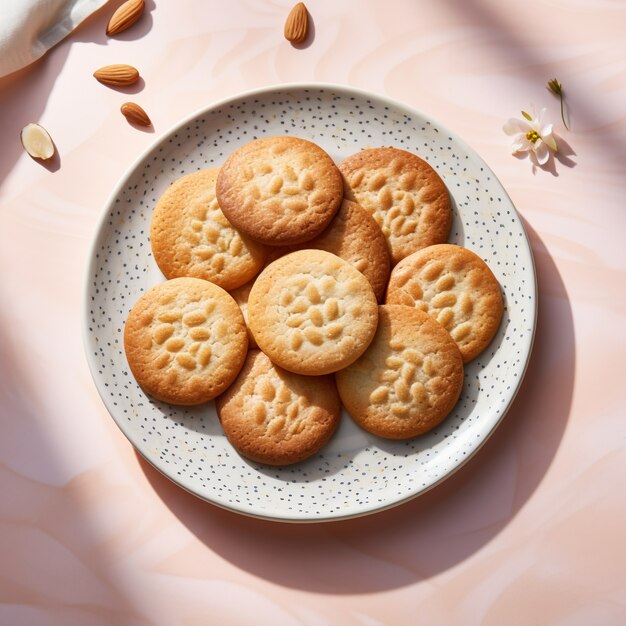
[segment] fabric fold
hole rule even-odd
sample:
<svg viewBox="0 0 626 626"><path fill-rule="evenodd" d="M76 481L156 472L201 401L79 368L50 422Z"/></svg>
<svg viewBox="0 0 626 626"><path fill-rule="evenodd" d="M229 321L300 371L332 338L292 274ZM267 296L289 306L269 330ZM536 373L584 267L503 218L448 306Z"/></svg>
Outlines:
<svg viewBox="0 0 626 626"><path fill-rule="evenodd" d="M25 67L38 59L75 29L87 17L106 4L110 0L11 0L0 4L0 77L5 76Z"/></svg>

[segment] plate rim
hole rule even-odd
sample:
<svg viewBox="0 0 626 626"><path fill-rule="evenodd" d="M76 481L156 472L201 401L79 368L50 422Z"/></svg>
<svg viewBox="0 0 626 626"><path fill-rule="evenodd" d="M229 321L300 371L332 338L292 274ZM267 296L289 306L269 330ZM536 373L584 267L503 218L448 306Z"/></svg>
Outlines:
<svg viewBox="0 0 626 626"><path fill-rule="evenodd" d="M307 524L343 521L375 514L397 507L422 495L439 485L453 475L478 453L500 425L514 402L525 378L532 355L536 333L538 306L538 292L536 268L532 247L521 215L497 175L481 156L463 138L433 117L404 102L370 90L343 84L323 82L290 82L269 85L242 91L200 107L160 133L127 167L101 207L88 250L88 260L83 279L83 291L81 319L81 331L83 346L90 374L99 396L113 421L138 454L163 476L179 487L206 503L255 519L283 523ZM519 376L512 386L510 400L489 431L469 454L450 470L427 486L404 497L385 504L367 507L359 511L336 515L331 514L308 517L282 514L278 516L267 515L234 505L227 505L205 497L180 480L167 474L145 455L117 417L101 384L89 343L90 279L95 270L97 245L111 209L116 199L138 167L165 138L174 134L199 117L235 101L279 91L309 90L308 89L333 91L375 99L387 106L403 109L432 123L450 137L472 157L484 165L493 176L492 181L509 201L520 224L528 251L533 280L531 296L534 304L530 321L532 326L528 344L526 360Z"/></svg>

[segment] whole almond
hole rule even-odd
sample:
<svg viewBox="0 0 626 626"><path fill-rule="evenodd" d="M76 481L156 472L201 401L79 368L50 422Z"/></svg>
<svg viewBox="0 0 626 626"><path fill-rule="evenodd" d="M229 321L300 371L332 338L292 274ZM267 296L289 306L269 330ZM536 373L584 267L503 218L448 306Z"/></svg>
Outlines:
<svg viewBox="0 0 626 626"><path fill-rule="evenodd" d="M142 126L151 126L151 121L144 109L134 102L127 102L122 105L120 109L122 113L130 123Z"/></svg>
<svg viewBox="0 0 626 626"><path fill-rule="evenodd" d="M287 40L293 43L300 43L305 40L308 32L308 14L305 4L299 1L291 10L286 20L284 27L284 35Z"/></svg>
<svg viewBox="0 0 626 626"><path fill-rule="evenodd" d="M144 0L127 0L114 12L107 25L106 34L110 36L115 35L124 31L135 23L143 13L145 4Z"/></svg>
<svg viewBox="0 0 626 626"><path fill-rule="evenodd" d="M125 86L134 84L139 78L139 72L135 67L124 64L115 64L102 67L95 71L93 75L99 82L113 86Z"/></svg>

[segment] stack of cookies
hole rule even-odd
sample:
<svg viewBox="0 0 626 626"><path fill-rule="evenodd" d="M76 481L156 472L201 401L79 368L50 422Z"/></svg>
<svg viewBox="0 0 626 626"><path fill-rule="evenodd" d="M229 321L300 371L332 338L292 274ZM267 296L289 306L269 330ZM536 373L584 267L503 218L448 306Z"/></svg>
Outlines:
<svg viewBox="0 0 626 626"><path fill-rule="evenodd" d="M151 222L151 243L155 261L168 280L147 291L131 309L125 328L125 349L131 371L142 388L157 400L180 405L200 404L215 398L218 414L226 436L237 451L251 460L278 466L298 462L318 452L338 427L342 406L363 429L383 438L408 439L431 430L449 414L459 397L463 383L463 366L486 348L499 327L503 306L499 284L483 260L467 249L446 243L452 220L449 193L434 169L416 155L394 148L366 149L336 165L326 152L312 142L293 137L269 137L253 141L231 154L221 168L199 171L176 180L158 201Z"/></svg>

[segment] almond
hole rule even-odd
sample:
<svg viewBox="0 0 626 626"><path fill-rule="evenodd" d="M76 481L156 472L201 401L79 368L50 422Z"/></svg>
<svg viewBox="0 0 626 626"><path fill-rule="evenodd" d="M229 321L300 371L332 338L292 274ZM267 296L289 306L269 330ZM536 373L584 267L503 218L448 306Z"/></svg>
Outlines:
<svg viewBox="0 0 626 626"><path fill-rule="evenodd" d="M93 75L99 82L113 86L125 86L134 84L139 78L139 73L137 69L132 66L124 64L115 64L102 67L95 71Z"/></svg>
<svg viewBox="0 0 626 626"><path fill-rule="evenodd" d="M144 0L127 0L114 12L107 25L106 34L110 36L115 35L124 31L135 23L143 13L145 4Z"/></svg>
<svg viewBox="0 0 626 626"><path fill-rule="evenodd" d="M133 102L127 102L122 105L120 109L122 113L130 123L142 126L150 126L152 122L142 107Z"/></svg>
<svg viewBox="0 0 626 626"><path fill-rule="evenodd" d="M299 1L291 10L286 20L284 28L284 35L287 40L293 43L300 43L305 40L308 32L308 14L305 4Z"/></svg>

